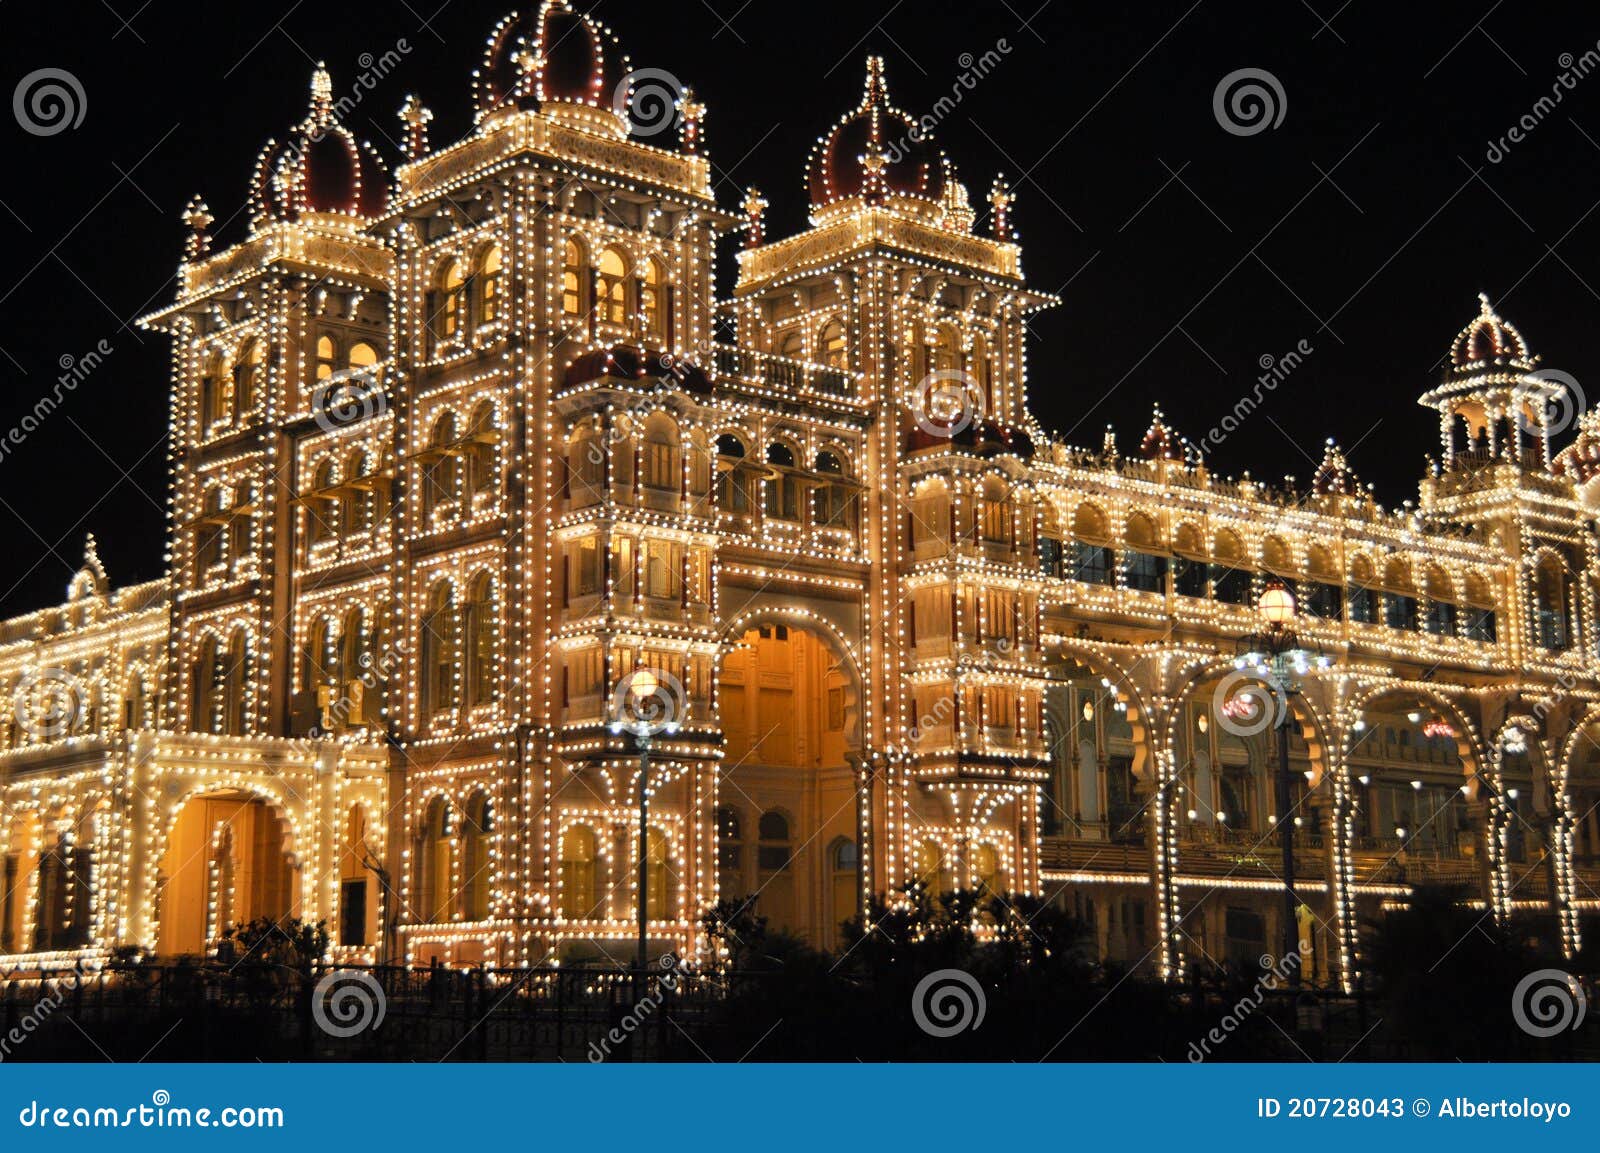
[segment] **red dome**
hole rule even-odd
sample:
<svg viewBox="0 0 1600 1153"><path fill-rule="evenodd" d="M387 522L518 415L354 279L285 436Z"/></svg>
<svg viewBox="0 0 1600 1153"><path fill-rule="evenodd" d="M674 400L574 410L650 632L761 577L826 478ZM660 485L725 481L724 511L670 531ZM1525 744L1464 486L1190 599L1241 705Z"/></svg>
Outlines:
<svg viewBox="0 0 1600 1153"><path fill-rule="evenodd" d="M304 213L336 213L371 218L379 216L387 209L390 183L386 169L374 151L337 122L332 105L332 86L329 74L319 67L312 79L312 105L310 115L280 143L269 144L259 157L251 187L251 205L255 221L297 219Z"/></svg>
<svg viewBox="0 0 1600 1153"><path fill-rule="evenodd" d="M944 192L947 176L944 160L915 119L889 104L881 57L869 57L865 93L859 107L844 117L812 153L807 180L813 207L822 208L839 201L858 197L877 202L890 195L913 196L936 202Z"/></svg>
<svg viewBox="0 0 1600 1153"><path fill-rule="evenodd" d="M491 35L483 66L475 76L479 117L503 108L535 109L548 100L611 108L617 88L625 82L629 64L608 29L570 7L568 0L544 0L537 13L526 17L514 12L502 19Z"/></svg>

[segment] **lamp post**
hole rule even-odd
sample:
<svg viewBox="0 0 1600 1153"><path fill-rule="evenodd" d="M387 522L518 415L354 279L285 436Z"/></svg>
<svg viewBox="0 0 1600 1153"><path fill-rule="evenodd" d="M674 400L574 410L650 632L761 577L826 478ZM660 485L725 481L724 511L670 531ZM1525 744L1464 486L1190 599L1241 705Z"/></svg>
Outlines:
<svg viewBox="0 0 1600 1153"><path fill-rule="evenodd" d="M613 699L613 719L609 727L614 734L628 734L639 757L638 795L639 807L637 882L637 938L636 973L637 998L642 1000L648 971L649 761L654 739L659 733L678 733L685 711L682 690L671 677L648 669L640 669L623 679Z"/></svg>
<svg viewBox="0 0 1600 1153"><path fill-rule="evenodd" d="M1327 658L1303 649L1293 626L1297 608L1293 594L1283 582L1275 580L1268 584L1257 603L1265 628L1243 641L1250 651L1235 662L1236 668L1251 668L1270 688L1277 707L1277 825L1281 844L1284 893L1283 962L1290 964L1288 976L1291 989L1298 989L1301 977L1299 948L1294 836L1295 822L1292 800L1293 778L1290 765L1290 731L1294 722L1292 700L1300 691L1301 679L1313 667L1326 668Z"/></svg>

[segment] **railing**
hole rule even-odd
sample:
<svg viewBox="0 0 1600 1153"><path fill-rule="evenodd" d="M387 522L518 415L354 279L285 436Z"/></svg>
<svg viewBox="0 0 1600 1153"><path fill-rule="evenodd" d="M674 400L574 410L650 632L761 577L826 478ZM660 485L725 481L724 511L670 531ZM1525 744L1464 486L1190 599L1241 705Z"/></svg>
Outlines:
<svg viewBox="0 0 1600 1153"><path fill-rule="evenodd" d="M722 375L734 377L763 387L793 392L803 392L849 400L858 398L857 378L845 371L727 345L714 345L713 350L717 372Z"/></svg>

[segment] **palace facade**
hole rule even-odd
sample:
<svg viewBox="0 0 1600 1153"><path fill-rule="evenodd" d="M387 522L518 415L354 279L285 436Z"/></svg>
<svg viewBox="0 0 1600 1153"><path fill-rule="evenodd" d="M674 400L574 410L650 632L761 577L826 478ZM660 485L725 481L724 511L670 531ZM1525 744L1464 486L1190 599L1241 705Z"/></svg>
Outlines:
<svg viewBox="0 0 1600 1153"><path fill-rule="evenodd" d="M55 968L137 947L165 956L209 953L228 926L258 917L326 919L340 960L505 966L631 958L638 902L640 756L615 721L645 671L673 724L651 737L645 909L656 944L704 956L698 917L721 898L751 898L762 915L826 948L871 896L894 900L916 884L1050 897L1092 924L1102 956L1177 977L1196 964L1254 961L1283 938L1279 812L1293 815L1307 971L1348 988L1359 973L1362 923L1421 883L1454 883L1497 919L1528 912L1573 951L1584 912L1600 909L1600 556L1600 422L1557 455L1550 444L1566 394L1485 299L1456 338L1441 380L1421 397L1442 432L1415 509L1381 509L1334 445L1306 489L1220 477L1158 414L1139 446L1069 447L1027 411L1025 326L1054 299L1027 287L1006 184L995 181L980 216L953 166L890 100L881 61L871 59L862 100L823 137L809 162L810 227L769 238L755 189L733 214L718 208L700 104L682 92L665 124L634 119L646 93L611 34L557 0L496 27L473 85L476 130L439 149L415 97L402 110L407 155L394 171L339 123L333 79L318 69L306 118L260 153L244 239L218 251L204 203L190 204L177 299L144 322L172 339L168 576L114 589L91 544L64 604L0 623L0 855L5 865L0 970ZM1293 590L1307 667L1294 692L1264 689L1244 661L1265 588ZM742 237L732 297L715 296L716 243ZM1278 797L1277 722L1289 728L1294 795Z"/></svg>

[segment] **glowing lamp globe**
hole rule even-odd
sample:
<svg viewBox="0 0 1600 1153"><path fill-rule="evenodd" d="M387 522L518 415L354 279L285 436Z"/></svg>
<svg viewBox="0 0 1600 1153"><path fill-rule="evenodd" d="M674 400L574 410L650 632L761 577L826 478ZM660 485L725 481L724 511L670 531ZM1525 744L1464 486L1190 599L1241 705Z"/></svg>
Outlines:
<svg viewBox="0 0 1600 1153"><path fill-rule="evenodd" d="M648 698L654 695L660 683L652 670L645 669L636 672L630 680L629 687L636 698Z"/></svg>
<svg viewBox="0 0 1600 1153"><path fill-rule="evenodd" d="M1272 625L1279 626L1287 624L1294 619L1296 608L1294 597L1287 588L1281 585L1272 585L1265 590L1260 599L1259 608L1265 620Z"/></svg>

